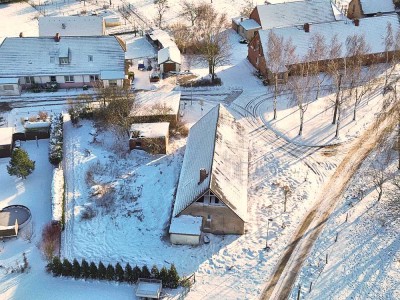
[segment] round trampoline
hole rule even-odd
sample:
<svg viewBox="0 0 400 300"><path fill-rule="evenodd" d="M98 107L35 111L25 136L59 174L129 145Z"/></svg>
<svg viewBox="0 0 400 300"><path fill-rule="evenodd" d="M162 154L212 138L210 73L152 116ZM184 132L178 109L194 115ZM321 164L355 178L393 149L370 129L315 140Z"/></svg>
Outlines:
<svg viewBox="0 0 400 300"><path fill-rule="evenodd" d="M21 205L14 205L8 206L3 208L0 212L0 237L14 236L17 234L15 226L16 222L18 223L18 230L23 228L24 226L28 224L31 218L31 214L30 210L26 207Z"/></svg>

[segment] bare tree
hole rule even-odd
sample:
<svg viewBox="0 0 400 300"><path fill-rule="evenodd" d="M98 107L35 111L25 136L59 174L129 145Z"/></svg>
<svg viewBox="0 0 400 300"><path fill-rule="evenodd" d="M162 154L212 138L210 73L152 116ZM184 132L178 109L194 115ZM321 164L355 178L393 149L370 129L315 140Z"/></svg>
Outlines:
<svg viewBox="0 0 400 300"><path fill-rule="evenodd" d="M296 104L299 110L300 118L300 122L299 131L298 135L301 136L303 132L304 118L306 112L311 99L314 83L309 60L307 56L303 61L305 62L300 64L297 70L297 76L293 76L289 82L289 87L291 91L292 98L292 102Z"/></svg>
<svg viewBox="0 0 400 300"><path fill-rule="evenodd" d="M164 15L169 8L168 0L154 0L154 4L157 12L156 23L159 28L162 28L163 20Z"/></svg>
<svg viewBox="0 0 400 300"><path fill-rule="evenodd" d="M170 26L170 30L175 42L181 53L186 53L187 49L187 48L191 48L193 47L192 42L193 44L193 31L186 25L182 23L175 23Z"/></svg>
<svg viewBox="0 0 400 300"><path fill-rule="evenodd" d="M211 5L207 5L207 12L203 17L198 19L195 30L196 34L195 38L198 50L202 58L207 61L212 81L215 79L215 68L229 61L230 51L228 38L228 34L226 30L227 26L227 19L226 14L219 14Z"/></svg>
<svg viewBox="0 0 400 300"><path fill-rule="evenodd" d="M194 26L196 22L199 18L203 17L207 10L207 5L205 2L201 2L197 3L193 1L187 0L183 0L181 3L182 9L181 14L186 20L190 22L192 27Z"/></svg>
<svg viewBox="0 0 400 300"><path fill-rule="evenodd" d="M271 30L268 36L268 41L266 47L267 48L266 59L269 70L272 74L274 78L274 93L273 108L274 114L273 119L275 120L277 117L277 98L280 92L278 83L279 79L279 75L287 71L287 67L286 67L294 56L295 48L291 40L284 41L283 37L278 36Z"/></svg>
<svg viewBox="0 0 400 300"><path fill-rule="evenodd" d="M317 88L316 99L318 99L320 91L321 85L325 79L325 73L321 74L320 73L320 67L321 61L325 59L327 55L327 51L328 47L325 40L324 36L318 33L315 33L311 38L311 47L309 51L309 56L311 60L313 63L311 66L312 70L316 77Z"/></svg>
<svg viewBox="0 0 400 300"><path fill-rule="evenodd" d="M245 4L242 7L240 12L240 16L246 17L250 17L250 15L254 9L255 6L252 0L245 0Z"/></svg>

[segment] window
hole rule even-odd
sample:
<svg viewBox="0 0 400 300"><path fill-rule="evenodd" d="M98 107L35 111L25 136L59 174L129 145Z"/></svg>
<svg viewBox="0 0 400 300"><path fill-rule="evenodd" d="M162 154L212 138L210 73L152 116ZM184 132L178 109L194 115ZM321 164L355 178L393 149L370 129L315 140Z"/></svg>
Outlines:
<svg viewBox="0 0 400 300"><path fill-rule="evenodd" d="M202 196L201 198L197 200L197 202L202 203L204 202L204 200Z"/></svg>
<svg viewBox="0 0 400 300"><path fill-rule="evenodd" d="M98 81L99 80L99 76L97 75L90 75L90 79L91 83L93 81Z"/></svg>
<svg viewBox="0 0 400 300"><path fill-rule="evenodd" d="M55 63L55 58L56 57L52 56L50 58L50 63Z"/></svg>
<svg viewBox="0 0 400 300"><path fill-rule="evenodd" d="M109 80L109 86L117 86L117 80Z"/></svg>
<svg viewBox="0 0 400 300"><path fill-rule="evenodd" d="M211 216L212 215L208 214L207 219L207 221L211 221Z"/></svg>
<svg viewBox="0 0 400 300"><path fill-rule="evenodd" d="M93 55L88 55L88 60L89 62L93 62Z"/></svg>
<svg viewBox="0 0 400 300"><path fill-rule="evenodd" d="M74 82L74 76L70 75L66 75L68 76L64 76L65 80L65 82Z"/></svg>
<svg viewBox="0 0 400 300"><path fill-rule="evenodd" d="M69 64L69 58L67 57L60 57L59 60L60 64Z"/></svg>
<svg viewBox="0 0 400 300"><path fill-rule="evenodd" d="M12 85L3 85L4 90L7 91L5 90L11 91L9 90L14 90L14 86Z"/></svg>
<svg viewBox="0 0 400 300"><path fill-rule="evenodd" d="M34 78L33 76L27 76L29 77L25 77L25 80L26 84L34 84L35 83Z"/></svg>
<svg viewBox="0 0 400 300"><path fill-rule="evenodd" d="M56 77L57 76L50 76L50 82L57 82Z"/></svg>

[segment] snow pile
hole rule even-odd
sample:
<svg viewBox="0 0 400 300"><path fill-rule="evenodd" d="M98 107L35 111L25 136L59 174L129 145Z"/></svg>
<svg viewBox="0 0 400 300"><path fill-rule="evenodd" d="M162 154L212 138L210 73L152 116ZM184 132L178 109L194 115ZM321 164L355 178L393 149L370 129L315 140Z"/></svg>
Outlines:
<svg viewBox="0 0 400 300"><path fill-rule="evenodd" d="M63 218L62 216L63 214L63 209L64 187L64 178L63 169L61 168L54 168L53 172L53 176L51 189L52 207L52 220L61 222Z"/></svg>

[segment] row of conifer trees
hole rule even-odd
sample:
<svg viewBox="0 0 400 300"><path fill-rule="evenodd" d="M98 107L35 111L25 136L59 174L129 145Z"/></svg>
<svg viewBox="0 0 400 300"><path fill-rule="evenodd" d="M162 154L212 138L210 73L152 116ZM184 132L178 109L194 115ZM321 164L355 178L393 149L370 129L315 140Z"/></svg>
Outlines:
<svg viewBox="0 0 400 300"><path fill-rule="evenodd" d="M133 284L136 283L139 278L153 278L162 280L163 287L172 288L177 288L180 282L180 278L174 265L172 264L170 268L163 267L159 270L154 264L150 271L145 264L141 269L137 266L132 268L129 263L123 268L119 262L114 267L112 264L104 265L101 261L97 264L93 262L88 263L84 258L80 263L78 260L74 259L72 263L67 259L63 259L62 262L59 257L55 256L52 260L46 267L47 272L51 273L55 276L59 276L72 277L76 279L85 279L103 280L125 282Z"/></svg>

